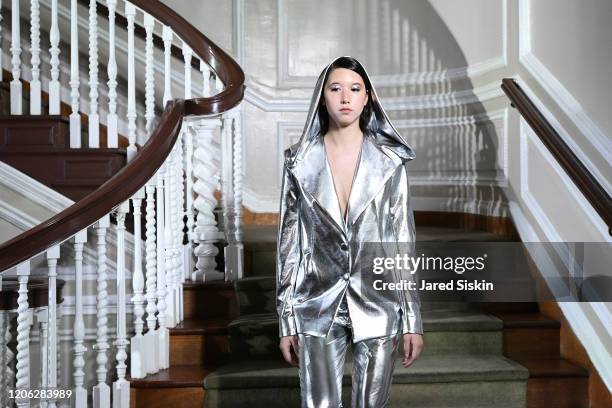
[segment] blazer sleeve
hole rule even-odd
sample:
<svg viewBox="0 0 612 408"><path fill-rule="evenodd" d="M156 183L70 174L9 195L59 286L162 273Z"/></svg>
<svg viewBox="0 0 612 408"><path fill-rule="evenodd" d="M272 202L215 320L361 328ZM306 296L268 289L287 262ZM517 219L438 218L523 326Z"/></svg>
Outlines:
<svg viewBox="0 0 612 408"><path fill-rule="evenodd" d="M276 302L279 321L279 333L280 337L298 334L297 333L293 312L293 297L297 271L300 262L301 250L300 252L299 215L298 209L299 203L299 195L295 180L284 164L283 177L280 200L279 221L276 263Z"/></svg>
<svg viewBox="0 0 612 408"><path fill-rule="evenodd" d="M396 205L395 211L393 211L399 246L403 253L406 252L410 256L415 256L416 242L415 244L416 237L414 217L411 201L407 165L408 161L404 161L400 176L398 198ZM417 290L406 290L400 292L402 306L402 334L415 333L422 334L423 332L420 308L420 299ZM410 281L416 281L416 274L411 274L409 271L401 270L398 278Z"/></svg>

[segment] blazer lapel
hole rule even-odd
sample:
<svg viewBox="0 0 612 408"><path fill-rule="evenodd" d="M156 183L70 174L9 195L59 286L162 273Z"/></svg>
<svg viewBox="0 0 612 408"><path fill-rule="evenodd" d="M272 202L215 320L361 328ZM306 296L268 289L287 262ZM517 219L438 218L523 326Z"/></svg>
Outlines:
<svg viewBox="0 0 612 408"><path fill-rule="evenodd" d="M326 158L322 137L317 137L303 153L302 157L291 169L303 192L307 194L306 199L312 199L311 205L315 203L321 207L334 222L338 230L346 234L346 228L343 220L332 177L331 169ZM351 226L392 175L401 162L400 158L392 159L395 154L386 155L372 137L366 134L364 138L360 157L348 204L347 227Z"/></svg>
<svg viewBox="0 0 612 408"><path fill-rule="evenodd" d="M384 153L371 136L366 135L364 139L359 167L355 178L349 199L348 216L347 226L351 226L374 198L402 162L400 158L392 159L395 155L391 153L391 157Z"/></svg>
<svg viewBox="0 0 612 408"><path fill-rule="evenodd" d="M345 228L335 189L331 172L326 157L322 137L317 137L304 153L303 157L295 166L292 171L304 192L315 202L323 209L334 222L339 230L344 232Z"/></svg>

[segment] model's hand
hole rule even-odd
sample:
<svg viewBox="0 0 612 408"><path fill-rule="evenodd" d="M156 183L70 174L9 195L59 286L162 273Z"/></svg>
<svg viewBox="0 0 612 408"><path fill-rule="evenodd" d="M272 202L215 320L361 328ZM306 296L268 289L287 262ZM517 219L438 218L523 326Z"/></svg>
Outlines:
<svg viewBox="0 0 612 408"><path fill-rule="evenodd" d="M299 365L299 360L298 356L299 354L299 350L298 337L295 335L291 336L286 336L281 338L279 347L281 351L286 362L287 362L293 366L298 367Z"/></svg>
<svg viewBox="0 0 612 408"><path fill-rule="evenodd" d="M423 339L421 334L407 333L403 335L403 344L404 356L402 360L402 365L405 367L409 367L420 355L422 351L423 347Z"/></svg>

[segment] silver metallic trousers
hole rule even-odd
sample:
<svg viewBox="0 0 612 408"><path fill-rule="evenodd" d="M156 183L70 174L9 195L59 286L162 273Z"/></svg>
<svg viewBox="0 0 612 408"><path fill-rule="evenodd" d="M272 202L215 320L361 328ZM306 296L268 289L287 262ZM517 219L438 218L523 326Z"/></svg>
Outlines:
<svg viewBox="0 0 612 408"><path fill-rule="evenodd" d="M306 334L298 334L299 348L299 372L301 392L302 408L342 407L341 391L346 351L351 337L351 325L345 298L338 311L326 338L313 336ZM395 356L401 332L398 330L398 334L359 341L352 345L353 359L351 408L383 408L389 406L389 394L395 362Z"/></svg>

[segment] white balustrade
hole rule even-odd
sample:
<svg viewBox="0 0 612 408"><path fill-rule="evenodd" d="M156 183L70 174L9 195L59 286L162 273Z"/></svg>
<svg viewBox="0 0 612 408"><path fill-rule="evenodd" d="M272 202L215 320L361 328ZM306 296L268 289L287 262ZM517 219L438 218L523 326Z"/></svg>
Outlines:
<svg viewBox="0 0 612 408"><path fill-rule="evenodd" d="M95 235L96 265L84 265L84 253L87 242L87 228L74 234L74 295L73 345L69 357L73 371L61 377L60 325L62 318L57 283L60 243L45 250L48 274L48 304L35 309L40 335L41 374L31 375L29 335L34 313L28 306L29 260L17 266L19 286L16 336L11 331L9 311L0 311L0 350L16 337L17 353L8 350L0 356L0 406L11 403L5 395L9 388L26 389L39 386L54 390L73 388L71 405L85 408L90 397L95 408L129 407L129 378L141 378L169 367L169 329L183 320L183 284L187 278L198 282L240 278L242 271L242 146L239 112L185 119L179 136L169 155L153 177L137 193L116 209L116 274L117 296L116 336L109 335L109 311L112 307L108 287L107 233L111 227L109 214L103 217L91 227ZM127 162L137 158L137 136L149 137L155 129L157 107L173 99L173 85L184 89L183 98L211 96L221 91L224 85L215 71L178 35L145 11L126 1L124 11L127 25L127 51L122 46L116 28L117 0L100 2L108 7L108 23L98 25L98 1L87 1L87 16L79 14L79 1L30 0L30 57L22 68L19 1L11 0L11 57L10 110L13 115L23 114L21 71L30 72L30 114L43 115L41 75L41 35L49 35L50 74L48 83L49 115L60 115L62 103L70 105L70 148L82 148L83 119L86 124L87 148L100 148L100 126L106 126L107 148L118 148L121 130L127 132ZM85 345L84 290L83 275L89 266L96 272L96 337L91 354ZM155 80L161 78L160 61L155 60L156 27L160 27L163 44L163 93L156 101ZM133 205L133 263L126 265L126 221L130 199ZM70 61L60 61L60 27L64 20L70 20ZM108 77L100 88L98 74L98 38L108 40L108 61L102 61ZM227 272L219 271L215 259L218 253L216 244L224 240L229 243L228 253L237 259L226 259ZM223 216L221 231L213 215L218 202L214 195L221 181ZM182 52L183 73L171 71L179 63L172 54L173 40ZM137 24L142 24L145 33L143 54L136 47ZM145 200L145 232L144 251L141 245L141 204ZM55 408L66 401L46 397L39 406ZM128 303L133 307L133 332L128 333L126 311ZM108 375L109 353L114 353L117 374ZM60 78L64 62L70 64L70 78ZM79 58L87 58L86 76L80 72ZM144 63L144 77L136 79L136 65ZM108 105L99 100L104 86L108 91ZM50 9L50 17L41 18L41 5ZM79 39L87 40L88 46L79 53ZM95 377L87 378L86 368L95 367ZM19 407L30 406L30 400L15 400ZM138 120L138 111L144 107L144 126ZM126 279L128 268L131 272L131 286ZM192 78L195 57L197 78ZM88 21L87 27L79 26L79 21ZM88 93L80 91L81 84L88 88ZM182 73L184 83L175 83ZM126 366L129 348L130 367Z"/></svg>
<svg viewBox="0 0 612 408"><path fill-rule="evenodd" d="M49 115L60 115L60 93L59 70L59 60L60 48L59 50L60 33L58 23L58 0L52 0L51 15L50 44L51 44L50 51L51 58L50 62L51 68L51 79L49 83Z"/></svg>
<svg viewBox="0 0 612 408"><path fill-rule="evenodd" d="M98 96L98 43L97 12L96 10L97 0L90 0L89 7L89 99L89 106L90 105L88 121L89 126L88 128L89 140L88 147L92 148L96 148L100 147L99 132Z"/></svg>
<svg viewBox="0 0 612 408"><path fill-rule="evenodd" d="M134 257L132 281L133 296L131 300L134 306L134 323L135 335L131 340L131 362L130 373L133 378L142 378L146 375L144 347L144 338L143 334L144 322L143 318L145 310L144 309L145 299L144 294L144 277L142 269L141 230L141 206L144 195L144 189L140 189L132 198L132 202L134 226Z"/></svg>
<svg viewBox="0 0 612 408"><path fill-rule="evenodd" d="M31 28L30 32L31 44L31 70L32 78L30 82L30 114L35 115L41 115L41 93L40 70L40 11L39 0L31 0L31 12L30 16Z"/></svg>
<svg viewBox="0 0 612 408"><path fill-rule="evenodd" d="M97 383L94 387L93 392L93 400L94 408L110 407L111 398L110 395L110 388L107 383L107 369L106 365L108 361L107 351L110 347L108 341L108 296L106 242L107 231L110 226L110 217L107 215L99 220L95 228L97 239L97 285L96 308L96 342L94 347L96 351L96 366Z"/></svg>
<svg viewBox="0 0 612 408"><path fill-rule="evenodd" d="M85 328L83 314L83 283L83 249L84 245L87 241L87 230L82 230L75 235L75 242L74 246L75 258L75 308L74 331L74 372L73 374L75 391L74 389L73 400L76 407L86 406L87 402L87 391L84 386L85 376L84 370L85 362L84 354L87 350L84 344Z"/></svg>
<svg viewBox="0 0 612 408"><path fill-rule="evenodd" d="M32 314L28 304L28 292L27 288L30 272L30 262L28 259L17 266L17 274L19 286L18 292L17 327L17 353L16 376L16 382L15 387L16 391L23 391L27 392L30 388L30 360L29 339L30 327L32 323ZM30 400L27 398L16 398L15 401L18 407L30 407Z"/></svg>
<svg viewBox="0 0 612 408"><path fill-rule="evenodd" d="M118 147L118 119L116 111L117 109L117 65L115 55L115 12L117 0L107 0L109 27L109 57L107 70L108 78L108 92L109 102L108 107L109 111L107 117L107 147L112 148Z"/></svg>
<svg viewBox="0 0 612 408"><path fill-rule="evenodd" d="M114 343L117 351L116 356L117 366L116 364L117 379L113 384L113 408L129 408L129 383L126 378L127 368L126 362L127 358L127 354L126 349L129 342L127 338L126 321L126 300L125 251L125 221L126 215L129 211L129 200L119 206L117 210L117 274L116 278L117 286L117 297L116 340Z"/></svg>
<svg viewBox="0 0 612 408"><path fill-rule="evenodd" d="M46 253L48 269L48 325L49 335L47 344L48 352L48 387L51 391L58 388L58 375L57 371L58 365L58 354L57 349L58 337L57 306L56 302L57 298L57 264L60 257L60 245L55 245L48 249ZM55 400L53 394L47 401L48 407L53 408L56 406Z"/></svg>
<svg viewBox="0 0 612 408"><path fill-rule="evenodd" d="M195 182L193 186L193 193L196 197L193 205L196 212L197 212L193 237L196 244L194 255L196 259L196 269L192 275L192 280L200 282L218 280L224 280L225 274L217 270L215 258L218 253L218 249L214 244L223 239L224 235L218 228L213 212L217 204L214 194L219 182L219 170L220 164L218 160L220 156L213 148L213 131L221 126L220 119L203 119L198 121L197 126L196 148L193 155L193 167Z"/></svg>
<svg viewBox="0 0 612 408"><path fill-rule="evenodd" d="M156 316L157 308L156 302L157 294L157 260L156 237L155 210L155 202L154 198L156 177L153 177L147 184L145 189L146 195L146 205L145 209L146 217L145 229L146 229L145 255L146 261L146 292L145 296L147 301L146 311L147 315L146 321L148 330L144 337L143 347L145 355L149 356L144 361L144 369L146 373L155 373L159 368L159 357L158 334L156 331L156 324L157 320Z"/></svg>
<svg viewBox="0 0 612 408"><path fill-rule="evenodd" d="M70 82L71 94L70 92L71 100L70 129L70 148L81 148L81 118L79 114L80 104L80 97L79 88L80 84L79 73L78 29L76 22L78 21L78 5L77 0L71 0L71 31L70 45L71 51L71 56L70 60L71 68Z"/></svg>
<svg viewBox="0 0 612 408"><path fill-rule="evenodd" d="M136 123L137 115L136 111L135 70L134 30L135 8L131 3L127 2L125 4L125 12L127 21L128 41L128 104L127 108L128 134L129 145L127 149L127 156L128 162L131 161L136 154Z"/></svg>
<svg viewBox="0 0 612 408"><path fill-rule="evenodd" d="M21 50L20 19L19 0L12 0L12 4L11 15L12 19L11 32L11 46L10 50L12 54L11 65L12 63L12 80L10 84L10 113L13 115L17 115L22 114L22 85L20 81L21 73L21 58L20 60Z"/></svg>

